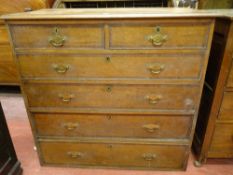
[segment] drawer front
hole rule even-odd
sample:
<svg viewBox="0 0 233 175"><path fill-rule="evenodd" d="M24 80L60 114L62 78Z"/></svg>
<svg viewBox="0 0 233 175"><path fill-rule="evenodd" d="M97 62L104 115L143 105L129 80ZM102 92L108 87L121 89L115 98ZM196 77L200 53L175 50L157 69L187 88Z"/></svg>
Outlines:
<svg viewBox="0 0 233 175"><path fill-rule="evenodd" d="M178 79L183 78L199 78L201 73L201 69L203 60L201 55L184 55L186 54L178 55L134 55L131 54L127 55L90 55L86 56L82 55L73 56L51 55L19 55L18 58L20 64L21 72L24 77L45 77L52 78L50 77L63 78L80 78L78 77L87 78L104 78L149 78L153 79L160 78L174 78Z"/></svg>
<svg viewBox="0 0 233 175"><path fill-rule="evenodd" d="M28 97L29 102L29 106L34 107L63 107L98 108L119 108L142 109L164 109L162 110L171 109L194 109L196 105L198 97L199 90L198 86L165 85L88 85L76 84L72 85L52 84L25 84L24 89Z"/></svg>
<svg viewBox="0 0 233 175"><path fill-rule="evenodd" d="M179 169L183 168L186 158L187 148L184 146L178 146L156 145L123 144L111 143L82 143L60 142L40 142L40 146L43 160L45 164L57 164L82 165L100 166L121 167L128 167L149 168Z"/></svg>
<svg viewBox="0 0 233 175"><path fill-rule="evenodd" d="M0 23L0 43L9 43L8 34L7 30L5 26L6 25L1 25Z"/></svg>
<svg viewBox="0 0 233 175"><path fill-rule="evenodd" d="M233 99L232 101L233 97L233 92L225 92L223 98L223 99L220 110L219 114L219 118L225 120L233 120Z"/></svg>
<svg viewBox="0 0 233 175"><path fill-rule="evenodd" d="M233 87L233 65L232 65L229 75L227 83L227 87Z"/></svg>
<svg viewBox="0 0 233 175"><path fill-rule="evenodd" d="M47 49L52 48L56 49L67 48L102 48L104 45L104 34L102 25L18 25L14 26L11 26L11 32L14 43L15 48L36 48Z"/></svg>
<svg viewBox="0 0 233 175"><path fill-rule="evenodd" d="M223 124L217 123L216 126L213 137L212 142L210 148L210 156L217 157L232 157L233 159L233 123L225 124L227 123Z"/></svg>
<svg viewBox="0 0 233 175"><path fill-rule="evenodd" d="M189 21L181 22L178 19L176 23L171 23L164 21L160 21L148 23L139 23L137 24L123 23L119 25L110 25L110 48L119 49L125 49L123 48L132 49L174 49L178 48L182 49L189 48L196 49L205 48L207 45L209 32L210 28L209 29L209 24L204 24L197 22L193 21Z"/></svg>
<svg viewBox="0 0 233 175"><path fill-rule="evenodd" d="M34 118L37 132L39 136L56 136L87 137L122 137L145 138L178 138L180 139L189 137L190 129L192 125L192 116L157 116L135 115L97 115L65 114L34 114Z"/></svg>

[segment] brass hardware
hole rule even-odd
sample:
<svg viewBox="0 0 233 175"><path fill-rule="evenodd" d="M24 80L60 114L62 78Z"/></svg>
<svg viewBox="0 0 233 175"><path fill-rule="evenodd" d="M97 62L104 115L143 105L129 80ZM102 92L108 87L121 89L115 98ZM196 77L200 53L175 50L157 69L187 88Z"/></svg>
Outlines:
<svg viewBox="0 0 233 175"><path fill-rule="evenodd" d="M162 98L162 96L160 95L153 95L152 96L148 96L144 97L149 101L150 104L157 104Z"/></svg>
<svg viewBox="0 0 233 175"><path fill-rule="evenodd" d="M106 59L107 62L111 62L111 57L109 56L107 56Z"/></svg>
<svg viewBox="0 0 233 175"><path fill-rule="evenodd" d="M155 34L148 36L147 39L155 46L160 46L164 44L165 41L166 43L167 39L167 35L161 34L161 30L160 27L156 27L155 30Z"/></svg>
<svg viewBox="0 0 233 175"><path fill-rule="evenodd" d="M58 28L54 28L53 31L53 36L49 37L49 43L53 45L55 47L62 47L64 44L66 40L66 37L62 36L60 33Z"/></svg>
<svg viewBox="0 0 233 175"><path fill-rule="evenodd" d="M113 146L112 144L108 144L107 146L110 150L111 148L112 150Z"/></svg>
<svg viewBox="0 0 233 175"><path fill-rule="evenodd" d="M146 153L141 156L145 159L144 160L148 161L152 161L153 160L157 157L156 154L148 153Z"/></svg>
<svg viewBox="0 0 233 175"><path fill-rule="evenodd" d="M59 65L55 64L54 63L53 68L57 73L62 74L66 73L69 69L71 67L68 65Z"/></svg>
<svg viewBox="0 0 233 175"><path fill-rule="evenodd" d="M72 158L80 158L84 156L84 154L80 152L67 152L67 155L71 157Z"/></svg>
<svg viewBox="0 0 233 175"><path fill-rule="evenodd" d="M111 115L107 115L107 119L110 120L111 120L112 116Z"/></svg>
<svg viewBox="0 0 233 175"><path fill-rule="evenodd" d="M72 94L59 94L58 97L61 98L62 101L66 103L69 103L74 97L74 95Z"/></svg>
<svg viewBox="0 0 233 175"><path fill-rule="evenodd" d="M159 125L155 124L145 124L147 125L143 125L142 128L146 130L148 132L152 133L159 129L161 127Z"/></svg>
<svg viewBox="0 0 233 175"><path fill-rule="evenodd" d="M110 85L108 85L106 89L107 92L111 92L112 90L112 86Z"/></svg>
<svg viewBox="0 0 233 175"><path fill-rule="evenodd" d="M80 125L77 123L65 123L64 126L66 129L70 131L75 129Z"/></svg>
<svg viewBox="0 0 233 175"><path fill-rule="evenodd" d="M152 64L148 65L148 68L152 74L158 74L162 72L160 71L163 71L165 67L165 65L157 63Z"/></svg>

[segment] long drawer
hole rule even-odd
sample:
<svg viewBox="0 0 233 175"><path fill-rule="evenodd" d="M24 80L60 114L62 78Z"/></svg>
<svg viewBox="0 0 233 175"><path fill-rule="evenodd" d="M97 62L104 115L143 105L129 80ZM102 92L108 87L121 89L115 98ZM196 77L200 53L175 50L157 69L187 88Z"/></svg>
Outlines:
<svg viewBox="0 0 233 175"><path fill-rule="evenodd" d="M154 55L132 54L122 55L118 54L118 55L53 55L19 55L18 58L20 66L22 76L25 78L33 78L37 77L46 78L50 78L54 77L63 79L64 78L148 78L152 79L163 78L171 78L175 79L188 78L194 78L198 79L200 77L203 60L203 56L196 54L191 55L189 54L174 54Z"/></svg>
<svg viewBox="0 0 233 175"><path fill-rule="evenodd" d="M39 143L43 162L49 164L56 164L83 166L87 165L96 166L123 167L121 168L127 167L153 169L153 168L170 169L181 169L185 166L186 156L189 149L185 146L160 145L144 144L135 144L107 143L89 143L67 142L51 142L43 141Z"/></svg>
<svg viewBox="0 0 233 175"><path fill-rule="evenodd" d="M24 90L27 95L30 108L31 107L60 107L101 108L120 108L143 109L178 109L182 110L187 109L194 109L197 103L198 96L197 95L199 92L199 86L171 85L106 85L98 84L94 85L90 84L75 84L71 85L65 84L24 84Z"/></svg>
<svg viewBox="0 0 233 175"><path fill-rule="evenodd" d="M233 157L233 123L217 123L215 129L214 134L212 138L212 142L210 147L209 154L207 154L211 157L220 157L222 158Z"/></svg>
<svg viewBox="0 0 233 175"><path fill-rule="evenodd" d="M233 97L233 92L225 92L223 98L221 106L219 113L219 118L225 120L233 120L233 99L232 101Z"/></svg>
<svg viewBox="0 0 233 175"><path fill-rule="evenodd" d="M190 133L190 129L192 125L192 116L161 116L139 115L98 115L94 115L86 114L88 115L74 114L47 114L39 113L33 115L38 136L59 136L82 137L120 137L143 138L177 138L181 139L188 138Z"/></svg>
<svg viewBox="0 0 233 175"><path fill-rule="evenodd" d="M80 25L71 24L65 25L37 25L16 25L11 27L11 32L14 43L15 48L38 48L47 49L52 48L56 49L65 48L102 48L104 45L104 29L103 25L98 24L96 25L92 24Z"/></svg>

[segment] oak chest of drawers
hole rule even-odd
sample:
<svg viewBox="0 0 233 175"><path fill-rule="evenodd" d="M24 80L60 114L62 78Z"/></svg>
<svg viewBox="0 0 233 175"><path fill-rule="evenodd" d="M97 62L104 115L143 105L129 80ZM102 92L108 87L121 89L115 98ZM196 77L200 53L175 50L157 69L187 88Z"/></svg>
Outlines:
<svg viewBox="0 0 233 175"><path fill-rule="evenodd" d="M197 155L197 160L196 165L200 166L201 164L206 162L207 158L233 158L233 89L233 68L232 64L233 46L233 24L232 19L233 15L232 10L226 11L226 12L230 13L228 18L218 18L216 21L215 27L212 47L210 55L210 61L208 66L207 73L205 81L205 86L202 97L200 110L197 122L197 127L195 133L194 142L193 147Z"/></svg>
<svg viewBox="0 0 233 175"><path fill-rule="evenodd" d="M119 9L95 10L85 9L85 12L81 10L44 10L3 17L8 25L17 62L21 77L21 86L24 96L41 163L47 165L80 166L111 167L149 169L185 169L193 136L209 53L213 30L214 20L211 15L187 10L157 9ZM186 17L182 17L185 13Z"/></svg>

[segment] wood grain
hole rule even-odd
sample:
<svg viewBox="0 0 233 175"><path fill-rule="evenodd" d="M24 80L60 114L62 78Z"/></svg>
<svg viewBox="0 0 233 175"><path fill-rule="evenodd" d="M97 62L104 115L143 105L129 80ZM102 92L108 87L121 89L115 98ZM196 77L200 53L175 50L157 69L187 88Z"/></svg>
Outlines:
<svg viewBox="0 0 233 175"><path fill-rule="evenodd" d="M94 54L82 55L61 55L63 54L55 55L44 55L19 55L18 58L21 71L23 78L57 78L61 79L90 78L120 78L124 79L128 78L133 79L137 78L162 79L160 78L185 79L190 78L195 79L199 79L201 75L201 67L203 63L203 59L202 55L196 54L176 54L178 55L170 54L146 54L148 55L140 54L102 54L98 55ZM59 68L63 69L64 73L59 73ZM67 67L67 70L64 68ZM155 71L153 74L153 70Z"/></svg>
<svg viewBox="0 0 233 175"><path fill-rule="evenodd" d="M38 136L55 136L78 137L111 137L134 138L165 138L169 139L173 138L182 139L189 137L192 117L190 116L181 116L157 115L159 116L151 115L119 115L109 114L101 115L63 114L49 114L37 113L32 116L35 118L35 122Z"/></svg>
<svg viewBox="0 0 233 175"><path fill-rule="evenodd" d="M33 84L24 84L24 90L28 96L29 102L29 106L34 107L62 107L97 108L119 108L142 109L161 109L168 110L175 109L179 110L186 109L195 109L198 100L196 96L199 92L199 88L195 86L163 85L114 85L110 84L102 85L93 85L77 84L71 85L63 84Z"/></svg>
<svg viewBox="0 0 233 175"><path fill-rule="evenodd" d="M187 148L184 146L148 145L124 144L112 144L111 142L103 144L97 143L70 143L62 142L58 143L54 142L40 142L41 150L43 154L43 161L48 164L60 164L69 163L69 165L90 165L94 166L115 167L126 167L145 168L150 169L154 168L167 169L182 169L184 165L184 156ZM79 158L72 158L67 154L70 152L80 152L82 156ZM144 156L150 155L154 155L151 161L144 160ZM169 157L169 159L166 158Z"/></svg>
<svg viewBox="0 0 233 175"><path fill-rule="evenodd" d="M45 10L34 12L19 14L17 17L13 15L5 17L11 33L13 45L16 53L15 58L21 77L21 86L29 116L40 159L42 165L76 166L133 168L146 169L175 169L184 170L187 165L188 156L193 136L208 59L214 23L214 15L210 13L201 13L178 10L172 14L166 9L162 10L156 9L141 9L133 10L129 9L107 10L102 11L85 9L85 13L81 10ZM62 29L55 33L58 41L63 42L59 47L52 47L48 44L51 33L56 26ZM36 35L25 37L25 33L32 33ZM145 40L149 35L153 35L151 41ZM61 36L67 36L65 43ZM87 157L79 158L83 156L83 152ZM83 26L85 30L78 28ZM150 64L156 64L149 68ZM75 132L68 132L67 129ZM151 135L152 130L155 134Z"/></svg>

